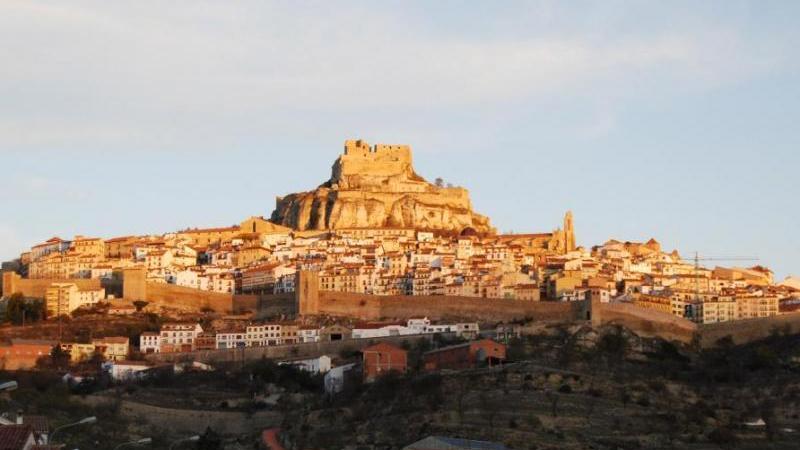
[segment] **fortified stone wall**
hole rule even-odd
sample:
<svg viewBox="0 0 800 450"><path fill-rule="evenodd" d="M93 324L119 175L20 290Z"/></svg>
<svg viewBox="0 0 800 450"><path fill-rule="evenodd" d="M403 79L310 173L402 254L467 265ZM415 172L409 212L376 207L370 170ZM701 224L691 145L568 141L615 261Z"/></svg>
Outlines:
<svg viewBox="0 0 800 450"><path fill-rule="evenodd" d="M741 344L761 339L768 337L772 333L778 331L788 331L789 333L796 334L800 333L800 311L791 313L770 317L702 325L699 327L700 335L700 342L703 347L713 347L719 339L730 336L736 344Z"/></svg>
<svg viewBox="0 0 800 450"><path fill-rule="evenodd" d="M642 337L655 337L687 343L691 343L697 331L697 325L689 320L659 311L639 307L629 304L615 303L611 304L595 302L590 303L590 315L593 326L616 324L626 327Z"/></svg>
<svg viewBox="0 0 800 450"><path fill-rule="evenodd" d="M286 294L262 295L233 295L233 313L238 314L248 312L252 312L256 314L256 318L263 318L280 316L291 317L296 316L297 312L297 304L293 293Z"/></svg>
<svg viewBox="0 0 800 450"><path fill-rule="evenodd" d="M199 290L170 284L160 283L147 283L145 300L154 305L194 311L198 311L205 308L209 308L220 313L230 313L234 312L234 296L230 294L219 293Z"/></svg>
<svg viewBox="0 0 800 450"><path fill-rule="evenodd" d="M325 291L319 291L319 313L335 316L345 316L356 317L363 320L394 319L403 319L426 316L434 320L442 320L451 319L496 322L526 319L538 320L561 321L579 320L581 316L581 305L576 302L572 303L562 302L538 302L508 299L503 299L445 296L378 296L362 294Z"/></svg>
<svg viewBox="0 0 800 450"><path fill-rule="evenodd" d="M17 274L13 272L3 272L3 296L9 296L17 292L22 293L25 297L40 298L44 298L47 288L54 283L72 283L77 285L80 290L99 289L103 287L100 279L34 279L22 278Z"/></svg>
<svg viewBox="0 0 800 450"><path fill-rule="evenodd" d="M123 270L123 298L131 301L140 300L145 300L147 296L146 271L142 268L132 268Z"/></svg>
<svg viewBox="0 0 800 450"><path fill-rule="evenodd" d="M296 279L296 295L298 306L298 313L301 315L314 315L319 313L319 273L315 271L302 270L297 272Z"/></svg>
<svg viewBox="0 0 800 450"><path fill-rule="evenodd" d="M123 285L123 298L129 301L144 300L157 307L164 307L195 311L208 308L220 313L237 313L249 310L254 312L258 310L258 296L235 296L231 294L213 292L200 290L171 284L147 282L144 269L138 268L124 270Z"/></svg>

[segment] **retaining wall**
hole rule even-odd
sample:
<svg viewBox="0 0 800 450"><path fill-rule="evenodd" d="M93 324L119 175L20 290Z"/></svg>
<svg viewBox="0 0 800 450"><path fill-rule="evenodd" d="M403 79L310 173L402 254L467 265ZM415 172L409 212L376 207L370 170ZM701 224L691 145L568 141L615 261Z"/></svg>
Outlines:
<svg viewBox="0 0 800 450"><path fill-rule="evenodd" d="M168 408L149 405L128 400L118 400L114 398L98 395L90 395L82 398L81 401L91 406L119 403L119 410L122 415L132 419L139 419L159 428L167 429L186 434L202 434L209 427L222 434L244 434L262 430L270 427L279 426L282 420L282 415L272 411L258 411L252 414L237 411L195 410Z"/></svg>

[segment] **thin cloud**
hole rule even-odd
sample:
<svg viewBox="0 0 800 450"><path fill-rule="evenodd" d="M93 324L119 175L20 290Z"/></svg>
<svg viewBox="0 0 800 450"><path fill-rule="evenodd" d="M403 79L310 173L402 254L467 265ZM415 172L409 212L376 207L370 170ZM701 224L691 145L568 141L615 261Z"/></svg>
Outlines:
<svg viewBox="0 0 800 450"><path fill-rule="evenodd" d="M590 36L535 32L478 40L467 31L437 34L395 17L387 11L343 7L318 9L256 4L249 8L209 3L163 5L145 2L125 5L9 2L0 7L1 58L10 64L0 75L0 92L5 100L0 107L0 151L71 148L171 148L230 145L235 137L251 133L275 133L295 129L303 117L333 117L335 127L343 124L336 116L372 111L384 121L419 111L490 107L557 96L591 98L601 91L623 98L651 91L678 89L703 91L743 79L782 63L769 53L748 45L734 31L719 26L672 33L656 33L597 40Z"/></svg>

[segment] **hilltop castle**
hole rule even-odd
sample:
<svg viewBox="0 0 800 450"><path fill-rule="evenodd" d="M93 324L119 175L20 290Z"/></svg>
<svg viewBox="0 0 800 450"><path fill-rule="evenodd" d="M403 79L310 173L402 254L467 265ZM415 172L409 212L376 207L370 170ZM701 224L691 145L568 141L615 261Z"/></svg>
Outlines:
<svg viewBox="0 0 800 450"><path fill-rule="evenodd" d="M467 189L456 187L443 187L429 183L414 171L410 146L379 144L372 146L362 140L347 140L343 152L334 163L330 179L312 191L291 194L277 198L272 218L274 222L300 230L319 230L349 228L408 228L457 232L470 229L480 233L494 233L487 217L474 213Z"/></svg>

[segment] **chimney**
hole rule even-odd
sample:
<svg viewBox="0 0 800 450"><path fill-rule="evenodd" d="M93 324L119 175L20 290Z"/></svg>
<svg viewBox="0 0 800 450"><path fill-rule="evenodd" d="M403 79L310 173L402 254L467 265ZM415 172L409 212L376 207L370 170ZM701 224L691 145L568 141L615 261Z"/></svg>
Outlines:
<svg viewBox="0 0 800 450"><path fill-rule="evenodd" d="M23 414L22 410L18 410L17 412L16 419L16 424L21 425L23 424Z"/></svg>

